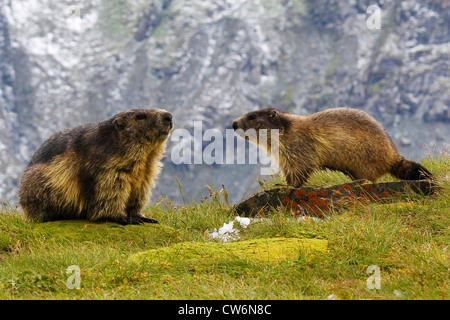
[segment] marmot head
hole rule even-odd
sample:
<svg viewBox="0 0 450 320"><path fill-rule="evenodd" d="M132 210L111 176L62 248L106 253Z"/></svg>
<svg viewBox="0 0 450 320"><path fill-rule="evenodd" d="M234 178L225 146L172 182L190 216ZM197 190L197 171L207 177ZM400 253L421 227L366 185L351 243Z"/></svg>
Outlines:
<svg viewBox="0 0 450 320"><path fill-rule="evenodd" d="M233 122L232 126L234 130L241 129L246 132L249 129L253 129L257 130L264 129L277 129L281 132L285 132L289 125L289 122L285 115L285 113L273 108L269 108L251 112L250 112L238 118Z"/></svg>
<svg viewBox="0 0 450 320"><path fill-rule="evenodd" d="M158 141L164 141L168 138L169 133L173 126L172 117L171 113L163 109L133 109L119 113L112 117L112 123L119 134L119 135L127 140L132 140L136 142L147 143L154 143Z"/></svg>
<svg viewBox="0 0 450 320"><path fill-rule="evenodd" d="M233 121L233 128L236 133L237 134L245 139L257 144L269 150L269 146L273 135L273 130L277 130L278 137L284 134L291 124L285 113L273 108L266 109L250 112L240 117ZM263 131L260 129L266 129Z"/></svg>
<svg viewBox="0 0 450 320"><path fill-rule="evenodd" d="M276 109L272 108L264 109L247 113L233 121L233 128L236 133L242 136L244 132L245 139L249 140L253 140L251 136L251 131L255 132L258 138L261 129L266 129L268 133L271 129L277 129L280 135L284 133L290 127L290 122L285 113ZM250 134L250 137L247 135Z"/></svg>

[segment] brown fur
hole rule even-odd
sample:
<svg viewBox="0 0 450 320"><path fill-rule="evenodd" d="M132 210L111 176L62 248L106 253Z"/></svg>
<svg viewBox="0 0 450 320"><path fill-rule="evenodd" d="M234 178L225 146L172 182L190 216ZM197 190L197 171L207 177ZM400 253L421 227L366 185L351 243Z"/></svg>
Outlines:
<svg viewBox="0 0 450 320"><path fill-rule="evenodd" d="M400 179L412 180L433 178L431 173L417 163L404 159L398 152L396 147L382 125L372 117L360 110L348 108L340 108L330 109L308 115L295 115L270 108L249 113L235 120L232 125L235 130L240 129L245 131L249 129L278 129L280 137L279 151L279 165L288 185L298 187L303 185L314 170L324 168L341 171L355 179L367 179L375 182L378 178L387 173L391 173Z"/></svg>
<svg viewBox="0 0 450 320"><path fill-rule="evenodd" d="M19 202L28 220L41 222L65 219L109 220L124 224L135 224L145 222L156 222L156 220L142 216L139 212L147 202L162 166L161 159L164 153L169 130L172 128L172 115L164 109L134 109L117 114L102 122L80 126L57 133L44 142L32 158L23 175L19 188Z"/></svg>

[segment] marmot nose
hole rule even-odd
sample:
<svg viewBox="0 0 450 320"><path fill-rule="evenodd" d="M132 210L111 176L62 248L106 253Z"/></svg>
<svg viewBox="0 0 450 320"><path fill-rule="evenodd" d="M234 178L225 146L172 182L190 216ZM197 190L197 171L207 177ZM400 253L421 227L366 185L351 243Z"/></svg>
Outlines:
<svg viewBox="0 0 450 320"><path fill-rule="evenodd" d="M167 113L163 115L163 119L164 123L168 124L172 124L172 115L169 113Z"/></svg>
<svg viewBox="0 0 450 320"><path fill-rule="evenodd" d="M232 128L235 130L239 129L238 128L238 124L235 120L232 124Z"/></svg>

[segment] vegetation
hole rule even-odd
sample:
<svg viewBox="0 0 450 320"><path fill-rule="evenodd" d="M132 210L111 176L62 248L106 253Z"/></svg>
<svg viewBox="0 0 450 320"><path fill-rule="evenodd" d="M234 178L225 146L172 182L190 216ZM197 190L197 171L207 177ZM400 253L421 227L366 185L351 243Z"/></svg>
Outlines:
<svg viewBox="0 0 450 320"><path fill-rule="evenodd" d="M308 218L300 219L287 210L273 210L244 228L235 224L239 232L239 239L223 243L210 236L213 230L235 219L224 190L220 192L211 189L209 198L196 203L175 204L164 198L158 199L148 210L147 214L161 222L157 225L122 226L110 223L93 223L85 221L61 221L45 223L28 223L24 221L19 210L11 206L4 206L0 215L0 299L326 299L330 297L340 299L450 299L450 156L445 154L437 158L428 158L421 163L435 173L442 188L432 196L409 194L403 199L384 204L357 205L347 211L333 214L322 220ZM344 182L348 178L337 173L326 171L317 173L311 181L311 185L330 185ZM77 265L80 270L80 289L69 289L71 273L67 273L67 267ZM368 284L374 275L366 272L373 264L379 268L380 288L369 289Z"/></svg>

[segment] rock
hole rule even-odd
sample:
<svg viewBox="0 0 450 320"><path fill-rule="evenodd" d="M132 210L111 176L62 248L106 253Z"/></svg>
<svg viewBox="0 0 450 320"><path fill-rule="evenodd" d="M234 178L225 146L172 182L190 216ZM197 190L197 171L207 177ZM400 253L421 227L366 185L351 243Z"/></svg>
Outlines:
<svg viewBox="0 0 450 320"><path fill-rule="evenodd" d="M412 144L410 143L412 143L410 139L406 137L400 137L398 140L398 145L401 146L408 146Z"/></svg>
<svg viewBox="0 0 450 320"><path fill-rule="evenodd" d="M226 243L208 242L183 242L167 247L159 248L137 253L130 256L128 261L138 263L144 262L158 264L186 264L201 265L216 264L222 261L244 260L254 263L277 264L283 261L293 261L299 259L299 248L309 249L312 255L327 252L327 240L319 239L295 238L265 238Z"/></svg>
<svg viewBox="0 0 450 320"><path fill-rule="evenodd" d="M240 216L248 216L253 217L264 213L271 208L283 207L289 209L302 215L309 215L322 217L333 212L337 212L341 209L350 206L358 201L381 202L394 198L404 197L407 192L414 192L422 194L431 194L436 186L433 182L423 180L411 181L404 181L380 183L372 183L366 180L360 180L355 182L333 186L326 188L317 188L305 187L297 188L289 187L275 188L262 191L252 195L234 207L235 213Z"/></svg>

